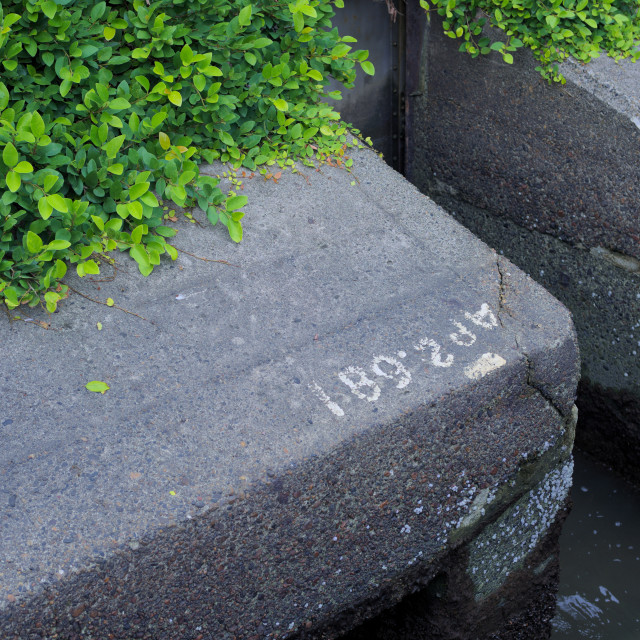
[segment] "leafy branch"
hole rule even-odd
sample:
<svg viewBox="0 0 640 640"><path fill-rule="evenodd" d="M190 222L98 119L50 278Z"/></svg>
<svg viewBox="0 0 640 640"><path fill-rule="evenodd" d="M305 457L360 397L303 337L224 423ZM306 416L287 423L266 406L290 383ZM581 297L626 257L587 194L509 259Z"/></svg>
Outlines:
<svg viewBox="0 0 640 640"><path fill-rule="evenodd" d="M374 70L366 51L354 49L355 38L341 37L331 24L335 7L343 7L343 0L135 0L57 2L53 0L9 0L0 6L0 212L0 300L8 309L44 303L53 312L68 290L60 281L71 267L81 277L100 274L101 256L113 251L127 252L136 262L141 273L148 276L166 255L175 261L179 253L172 244L174 216L166 213L166 203L186 209L198 205L212 224L223 224L233 242L242 241L245 198L223 188L219 178L199 173L200 164L220 161L234 168L267 173L273 165L285 169L343 158L351 143L346 126L324 97L340 98L340 92L327 89L332 77L349 89L353 85L357 66L370 75Z"/></svg>
<svg viewBox="0 0 640 640"><path fill-rule="evenodd" d="M548 82L566 83L559 70L559 64L569 56L586 64L604 51L617 60L630 57L634 62L640 58L640 4L627 0L549 0L543 3L532 0L420 0L421 7L428 11L435 11L444 18L444 31L450 37L464 40L459 49L475 57L497 51L508 65L513 63L512 52L522 47L529 47L540 63L537 69ZM506 36L505 40L491 39L486 26L501 30Z"/></svg>

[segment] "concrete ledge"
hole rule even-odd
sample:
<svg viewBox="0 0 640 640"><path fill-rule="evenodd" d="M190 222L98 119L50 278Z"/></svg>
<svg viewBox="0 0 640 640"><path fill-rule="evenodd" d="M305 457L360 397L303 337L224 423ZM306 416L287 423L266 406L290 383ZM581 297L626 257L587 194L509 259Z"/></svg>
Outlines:
<svg viewBox="0 0 640 640"><path fill-rule="evenodd" d="M583 362L581 388L578 401L581 415L578 442L636 481L640 481L640 192L640 89L640 65L625 62L618 64L604 55L585 67L569 61L561 68L568 84L549 86L535 70L536 63L529 51L518 52L513 65L505 65L498 55L473 59L457 50L459 44L443 35L438 21L425 31L420 86L411 99L412 145L410 153L411 180L445 207L475 233L522 268L571 309L576 322Z"/></svg>
<svg viewBox="0 0 640 640"><path fill-rule="evenodd" d="M114 281L69 280L75 289L102 302L108 297L145 320L73 295L52 318L35 314L31 320L51 323L48 331L34 323L0 321L0 358L7 364L1 383L0 631L3 638L216 638L334 637L400 599L437 572L455 549L477 539L487 525L528 492L542 490L545 518L525 519L519 544L525 557L545 531L532 521L553 523L567 494L578 356L573 326L565 308L520 271L484 245L374 155L365 151L356 153L354 175L327 167L304 177L284 174L278 184L258 177L244 182L249 199L245 243L232 247L220 230L178 222L180 258L144 280L130 260L121 257ZM498 588L508 569L477 580L476 595L482 601ZM85 383L98 379L112 387L104 396L84 390ZM193 255L224 260L232 265L198 261Z"/></svg>

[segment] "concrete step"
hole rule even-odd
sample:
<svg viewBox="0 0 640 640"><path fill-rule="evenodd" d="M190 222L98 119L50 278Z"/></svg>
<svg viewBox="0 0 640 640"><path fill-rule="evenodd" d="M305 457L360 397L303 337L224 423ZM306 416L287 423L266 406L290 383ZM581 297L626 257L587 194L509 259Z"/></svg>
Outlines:
<svg viewBox="0 0 640 640"><path fill-rule="evenodd" d="M604 55L585 66L569 60L561 69L568 82L550 86L535 69L537 63L529 50L518 51L513 65L506 65L497 54L474 59L458 50L459 42L444 36L438 19L422 32L421 84L410 98L410 179L479 236L522 268L571 309L576 324L582 357L582 379L578 398L581 420L576 442L635 481L640 482L640 247L640 101L640 65L627 62L618 63Z"/></svg>
<svg viewBox="0 0 640 640"><path fill-rule="evenodd" d="M118 256L114 278L68 278L74 292L54 316L36 312L27 322L0 320L1 399L0 634L4 638L216 638L335 637L435 577L454 550L476 543L468 568L479 603L501 590L563 510L568 488L579 354L569 312L532 280L477 239L369 151L356 152L353 173L327 166L301 175L283 173L279 181L245 178L242 192L249 196L243 244L233 246L221 229L180 220L174 244L182 250L176 263L165 262L146 279L127 256ZM495 538L487 527L499 517L513 518L513 533ZM103 395L84 389L89 380L105 381L111 388ZM489 559L509 542L513 545L502 565ZM531 509L519 518L518 500L529 492Z"/></svg>

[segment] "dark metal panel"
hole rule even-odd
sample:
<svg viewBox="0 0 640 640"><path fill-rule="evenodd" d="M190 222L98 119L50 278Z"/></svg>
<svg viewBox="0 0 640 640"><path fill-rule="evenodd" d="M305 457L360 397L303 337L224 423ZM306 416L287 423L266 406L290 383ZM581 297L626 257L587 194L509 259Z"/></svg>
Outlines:
<svg viewBox="0 0 640 640"><path fill-rule="evenodd" d="M403 155L400 151L402 132L399 125L402 113L401 60L400 52L403 47L404 20L402 15L393 24L384 0L345 0L345 8L336 10L334 24L342 35L351 35L359 40L354 47L369 50L369 58L375 66L376 74L372 77L359 71L354 89L343 91L343 99L335 104L343 119L362 131L363 136L371 137L375 149L383 153L386 162L395 168L401 168Z"/></svg>

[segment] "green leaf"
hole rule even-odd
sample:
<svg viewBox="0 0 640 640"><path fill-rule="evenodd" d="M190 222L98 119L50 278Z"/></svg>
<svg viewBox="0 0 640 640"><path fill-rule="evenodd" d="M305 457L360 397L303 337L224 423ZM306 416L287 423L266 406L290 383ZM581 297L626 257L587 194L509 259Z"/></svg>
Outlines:
<svg viewBox="0 0 640 640"><path fill-rule="evenodd" d="M230 134L225 131L220 131L219 135L220 137L221 142L228 146L234 146L235 142L233 138Z"/></svg>
<svg viewBox="0 0 640 640"><path fill-rule="evenodd" d="M5 146L3 150L2 157L5 164L10 168L14 167L18 163L19 155L14 145L9 141Z"/></svg>
<svg viewBox="0 0 640 640"><path fill-rule="evenodd" d="M228 198L225 204L227 211L233 211L239 209L247 205L248 200L248 196L233 196Z"/></svg>
<svg viewBox="0 0 640 640"><path fill-rule="evenodd" d="M102 1L93 6L90 14L91 20L94 22L98 21L104 14L106 10L106 1Z"/></svg>
<svg viewBox="0 0 640 640"><path fill-rule="evenodd" d="M41 136L45 133L46 129L44 121L42 117L37 111L33 111L30 125L31 131L35 137L39 138Z"/></svg>
<svg viewBox="0 0 640 640"><path fill-rule="evenodd" d="M158 135L159 137L159 142L162 149L167 150L170 148L171 144L169 136L165 133L161 131Z"/></svg>
<svg viewBox="0 0 640 640"><path fill-rule="evenodd" d="M93 215L91 217L93 221L96 226L101 232L104 231L105 226L104 225L104 221L99 216Z"/></svg>
<svg viewBox="0 0 640 640"><path fill-rule="evenodd" d="M124 133L122 135L115 137L108 142L102 147L106 151L108 159L114 159L121 147L124 142L125 138Z"/></svg>
<svg viewBox="0 0 640 640"><path fill-rule="evenodd" d="M47 291L44 296L46 304L47 311L51 313L56 312L57 304L61 297L57 292Z"/></svg>
<svg viewBox="0 0 640 640"><path fill-rule="evenodd" d="M259 38L252 42L250 46L253 48L259 49L264 48L268 46L274 42L268 38Z"/></svg>
<svg viewBox="0 0 640 640"><path fill-rule="evenodd" d="M193 51L189 45L185 44L180 52L180 57L181 61L184 66L188 66L192 61L194 57Z"/></svg>
<svg viewBox="0 0 640 640"><path fill-rule="evenodd" d="M69 92L71 90L72 84L71 80L67 79L65 79L60 83L59 90L60 95L64 98Z"/></svg>
<svg viewBox="0 0 640 640"><path fill-rule="evenodd" d="M174 90L169 93L168 98L170 102L178 107L182 105L182 98L181 94L177 91Z"/></svg>
<svg viewBox="0 0 640 640"><path fill-rule="evenodd" d="M375 68L373 64L369 61L363 61L365 62L361 62L361 67L364 72L369 75L373 76L375 73Z"/></svg>
<svg viewBox="0 0 640 640"><path fill-rule="evenodd" d="M57 194L52 194L45 197L51 207L57 211L64 213L68 213L68 206L65 200L61 195Z"/></svg>
<svg viewBox="0 0 640 640"><path fill-rule="evenodd" d="M288 104L284 99L279 98L272 101L277 110L284 112L285 112L289 109L289 105Z"/></svg>
<svg viewBox="0 0 640 640"><path fill-rule="evenodd" d="M42 218L46 220L49 218L53 211L53 207L49 203L45 196L38 201L38 209Z"/></svg>
<svg viewBox="0 0 640 640"><path fill-rule="evenodd" d="M132 230L131 235L132 242L136 244L140 243L145 232L146 225L141 224L137 226Z"/></svg>
<svg viewBox="0 0 640 640"><path fill-rule="evenodd" d="M67 270L67 266L66 265L63 261L58 259L55 264L55 276L58 280L59 279L63 278L66 274Z"/></svg>
<svg viewBox="0 0 640 640"><path fill-rule="evenodd" d="M135 201L127 203L126 207L129 214L134 218L139 220L142 219L144 210L143 209L143 205L138 201Z"/></svg>
<svg viewBox="0 0 640 640"><path fill-rule="evenodd" d="M96 275L100 273L99 265L92 259L86 260L83 264L85 274Z"/></svg>
<svg viewBox="0 0 640 640"><path fill-rule="evenodd" d="M129 190L129 198L134 201L147 192L150 186L150 182L143 182L132 185Z"/></svg>
<svg viewBox="0 0 640 640"><path fill-rule="evenodd" d="M116 33L116 29L110 26L106 26L104 29L103 34L106 40L109 41L113 39Z"/></svg>
<svg viewBox="0 0 640 640"><path fill-rule="evenodd" d="M46 192L50 191L57 182L58 180L58 176L51 174L47 174L44 178L44 182L43 184L45 192Z"/></svg>
<svg viewBox="0 0 640 640"><path fill-rule="evenodd" d="M117 111L127 109L132 106L129 101L124 98L115 98L108 103L108 108Z"/></svg>
<svg viewBox="0 0 640 640"><path fill-rule="evenodd" d="M57 4L52 0L47 0L41 4L42 12L50 19L54 19L55 15L58 8Z"/></svg>
<svg viewBox="0 0 640 640"><path fill-rule="evenodd" d="M107 169L110 173L112 173L116 175L122 175L124 168L123 164L119 163L115 163L115 164L108 166Z"/></svg>
<svg viewBox="0 0 640 640"><path fill-rule="evenodd" d="M252 7L253 6L249 4L240 11L238 15L238 22L240 26L247 26L251 24Z"/></svg>
<svg viewBox="0 0 640 640"><path fill-rule="evenodd" d="M7 186L11 192L15 193L20 187L21 183L21 179L19 174L14 171L9 171L5 178Z"/></svg>
<svg viewBox="0 0 640 640"><path fill-rule="evenodd" d="M346 56L348 52L353 48L348 45L342 44L337 44L331 51L331 56L335 58L340 58Z"/></svg>
<svg viewBox="0 0 640 640"><path fill-rule="evenodd" d="M47 250L52 250L50 251L58 250L62 250L67 248L72 245L68 240L57 239L50 242L45 248Z"/></svg>
<svg viewBox="0 0 640 640"><path fill-rule="evenodd" d="M140 197L140 201L148 206L155 207L159 206L158 200L155 194L150 191L148 191Z"/></svg>
<svg viewBox="0 0 640 640"><path fill-rule="evenodd" d="M176 235L177 231L174 229L170 227L162 226L158 226L153 229L155 232L164 237L172 237Z"/></svg>
<svg viewBox="0 0 640 640"><path fill-rule="evenodd" d="M181 173L179 177L178 184L182 186L185 186L193 180L197 175L195 171L186 171Z"/></svg>
<svg viewBox="0 0 640 640"><path fill-rule="evenodd" d="M36 234L29 230L27 233L26 238L27 249L32 253L37 253L43 248L43 243L40 237Z"/></svg>
<svg viewBox="0 0 640 640"><path fill-rule="evenodd" d="M4 110L7 106L9 102L10 96L9 92L7 88L3 82L0 82L0 111Z"/></svg>
<svg viewBox="0 0 640 640"><path fill-rule="evenodd" d="M132 258L139 264L146 266L150 265L148 253L142 245L137 244L130 248L129 252Z"/></svg>
<svg viewBox="0 0 640 640"><path fill-rule="evenodd" d="M202 92L205 88L206 84L206 80L205 76L199 74L193 77L193 83L196 89L200 92Z"/></svg>
<svg viewBox="0 0 640 640"><path fill-rule="evenodd" d="M545 18L546 23L553 29L558 25L559 21L560 20L558 16L554 15L547 15Z"/></svg>
<svg viewBox="0 0 640 640"><path fill-rule="evenodd" d="M89 391L104 394L111 387L105 383L106 382L94 380L87 383L85 386Z"/></svg>
<svg viewBox="0 0 640 640"><path fill-rule="evenodd" d="M21 174L25 174L32 173L34 169L32 164L26 161L21 161L14 167L14 171Z"/></svg>
<svg viewBox="0 0 640 640"><path fill-rule="evenodd" d="M229 220L227 225L230 237L234 242L238 243L242 241L243 237L243 232L241 223L239 221Z"/></svg>

